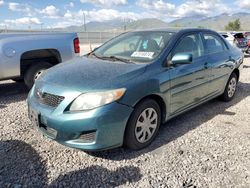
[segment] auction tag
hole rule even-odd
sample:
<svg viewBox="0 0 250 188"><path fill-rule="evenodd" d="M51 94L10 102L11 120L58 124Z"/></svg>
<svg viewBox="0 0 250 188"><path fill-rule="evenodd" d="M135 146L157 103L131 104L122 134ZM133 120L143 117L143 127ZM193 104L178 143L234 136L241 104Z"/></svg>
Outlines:
<svg viewBox="0 0 250 188"><path fill-rule="evenodd" d="M154 52L147 52L138 51L134 52L131 56L132 57L137 57L148 58L152 59L154 54Z"/></svg>

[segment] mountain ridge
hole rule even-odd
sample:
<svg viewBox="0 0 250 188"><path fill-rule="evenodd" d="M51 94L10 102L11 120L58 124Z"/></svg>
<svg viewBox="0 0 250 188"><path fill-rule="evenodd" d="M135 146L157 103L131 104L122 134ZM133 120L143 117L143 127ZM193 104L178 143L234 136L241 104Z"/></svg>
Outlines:
<svg viewBox="0 0 250 188"><path fill-rule="evenodd" d="M250 13L243 12L239 12L234 14L229 14L225 13L212 17L189 17L181 18L168 22L166 22L160 19L154 18L148 18L137 20L130 19L125 21L120 19L116 19L108 21L100 22L90 22L86 24L86 31L113 31L132 30L158 28L179 27L183 28L188 27L192 27L207 28L217 30L224 30L226 25L231 21L238 19L240 19L241 25L241 30L250 30ZM64 28L58 28L54 30L58 29L66 31L74 31L79 32L84 31L84 26L72 26Z"/></svg>

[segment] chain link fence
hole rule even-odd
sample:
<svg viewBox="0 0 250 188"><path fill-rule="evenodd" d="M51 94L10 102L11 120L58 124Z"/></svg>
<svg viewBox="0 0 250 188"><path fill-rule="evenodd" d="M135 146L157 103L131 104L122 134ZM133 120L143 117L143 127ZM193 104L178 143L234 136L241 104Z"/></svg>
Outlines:
<svg viewBox="0 0 250 188"><path fill-rule="evenodd" d="M78 33L77 33L80 40L82 44L100 44L104 43L109 40L121 34L123 32L80 32Z"/></svg>
<svg viewBox="0 0 250 188"><path fill-rule="evenodd" d="M123 33L122 31L113 31L108 32L77 32L77 34L80 40L81 50L81 55L85 54L91 51L102 44L111 39ZM0 30L0 33L23 33L42 32L52 33L56 32L64 32L62 31L44 30L41 31L37 30Z"/></svg>
<svg viewBox="0 0 250 188"><path fill-rule="evenodd" d="M112 31L110 32L79 32L77 33L80 40L81 44L101 44L119 35L124 32L118 31L112 32ZM58 32L58 31L50 31L52 30L47 31L43 30L44 31L32 30L0 30L0 33L12 33L34 32Z"/></svg>

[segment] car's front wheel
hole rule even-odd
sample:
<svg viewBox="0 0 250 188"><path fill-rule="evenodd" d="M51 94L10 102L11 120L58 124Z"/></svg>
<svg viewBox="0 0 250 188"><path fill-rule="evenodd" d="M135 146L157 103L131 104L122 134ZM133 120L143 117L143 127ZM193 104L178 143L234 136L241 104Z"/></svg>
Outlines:
<svg viewBox="0 0 250 188"><path fill-rule="evenodd" d="M237 87L238 82L238 78L236 74L234 73L232 73L229 79L223 94L221 97L222 100L226 102L230 101L234 98Z"/></svg>
<svg viewBox="0 0 250 188"><path fill-rule="evenodd" d="M151 99L147 99L137 104L128 122L125 133L124 144L126 147L131 149L138 150L143 148L149 145L154 139L157 134L159 127L161 123L161 110L157 102Z"/></svg>

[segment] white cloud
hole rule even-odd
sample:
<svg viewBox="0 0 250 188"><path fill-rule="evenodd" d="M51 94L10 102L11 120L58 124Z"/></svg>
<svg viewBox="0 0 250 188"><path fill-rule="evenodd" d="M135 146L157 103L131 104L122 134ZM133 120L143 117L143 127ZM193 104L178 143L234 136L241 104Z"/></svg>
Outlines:
<svg viewBox="0 0 250 188"><path fill-rule="evenodd" d="M171 13L174 9L175 11L175 5L170 3L167 3L162 0L140 0L135 3L138 5L138 6L143 8L146 9L154 10L159 11L171 11Z"/></svg>
<svg viewBox="0 0 250 188"><path fill-rule="evenodd" d="M142 18L143 17L139 14L131 12L123 12L112 9L99 9L101 10L96 10L86 11L80 10L76 12L74 12L67 10L67 11L61 19L62 21L53 26L54 27L56 28L61 27L65 27L73 25L82 25L83 23L83 17L85 13L86 18L86 22L97 21L107 21L115 19L129 19L136 20L140 18Z"/></svg>
<svg viewBox="0 0 250 188"><path fill-rule="evenodd" d="M167 17L178 18L182 17L195 16L212 16L216 14L222 14L220 13L230 12L231 10L227 5L222 3L221 0L211 0L207 1L201 0L188 0L185 2L177 6L173 4L167 2L163 0L138 0L136 4L140 7L146 9L148 14L149 13L153 15L156 15L162 18Z"/></svg>
<svg viewBox="0 0 250 188"><path fill-rule="evenodd" d="M4 0L0 0L0 6L4 3L8 5L9 10L22 13L22 18L11 20L7 20L3 23L13 23L19 24L23 23L36 24L42 24L39 19L56 19L51 23L55 23L56 27L63 27L73 25L83 25L83 14L85 14L87 22L94 21L106 21L116 19L131 19L135 20L143 18L158 18L166 21L170 21L176 18L179 18L191 16L214 16L225 12L229 13L232 11L238 11L250 9L250 0L236 0L235 3L223 3L222 0L211 0L207 1L203 0L191 0L181 1L182 3L178 5L173 1L165 0L137 0L130 4L128 0L80 0L81 3L90 3L98 7L96 9L88 10L83 10L73 11L77 6L74 0L70 0L63 4L61 11L56 5L49 5L49 6L40 8L34 7L26 3L18 3L14 2L8 3ZM117 5L125 5L130 8L130 12L118 10L112 7ZM235 5L237 1L239 5Z"/></svg>
<svg viewBox="0 0 250 188"><path fill-rule="evenodd" d="M73 19L74 17L73 13L71 13L68 9L67 12L64 14L64 18L67 19Z"/></svg>
<svg viewBox="0 0 250 188"><path fill-rule="evenodd" d="M65 9L72 8L76 7L74 6L76 5L72 2L70 2L64 6Z"/></svg>
<svg viewBox="0 0 250 188"><path fill-rule="evenodd" d="M236 2L235 2L240 8L245 9L250 9L250 0L236 0Z"/></svg>
<svg viewBox="0 0 250 188"><path fill-rule="evenodd" d="M219 0L211 0L207 1L197 0L190 0L185 3L181 4L178 8L177 6L177 12L176 17L195 16L214 16L214 14L216 14L227 13L231 11L229 7L228 7Z"/></svg>
<svg viewBox="0 0 250 188"><path fill-rule="evenodd" d="M41 13L46 15L46 17L53 18L58 18L60 17L60 13L59 9L57 9L54 5L50 5L45 8L39 11Z"/></svg>
<svg viewBox="0 0 250 188"><path fill-rule="evenodd" d="M123 5L127 4L127 0L80 0L81 3L89 3L93 4L97 6L101 6L110 7L114 5Z"/></svg>
<svg viewBox="0 0 250 188"><path fill-rule="evenodd" d="M86 17L88 21L106 21L114 19L127 19L127 18L135 20L139 18L140 16L139 14L132 12L122 12L117 10L111 9L102 9L95 11L97 10L87 11L86 13Z"/></svg>
<svg viewBox="0 0 250 188"><path fill-rule="evenodd" d="M12 20L8 19L4 21L6 24L22 25L24 24L26 25L30 25L34 24L35 25L39 25L43 23L37 18L33 17L34 18L26 17L22 17L24 18L14 19Z"/></svg>
<svg viewBox="0 0 250 188"><path fill-rule="evenodd" d="M23 12L27 14L25 15L30 17L38 14L42 14L46 16L48 18L58 18L60 17L60 13L59 9L57 9L54 5L50 5L46 7L43 9L39 9L32 7L31 6L27 4L23 4L13 2L9 3L9 10L17 12Z"/></svg>
<svg viewBox="0 0 250 188"><path fill-rule="evenodd" d="M9 10L19 12L24 12L28 14L29 15L33 14L32 13L32 7L30 5L26 4L21 4L12 2L8 4L10 5L8 6Z"/></svg>
<svg viewBox="0 0 250 188"><path fill-rule="evenodd" d="M71 2L68 4L70 5L68 6L73 8L74 7L74 3L72 2Z"/></svg>

